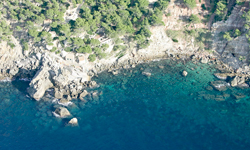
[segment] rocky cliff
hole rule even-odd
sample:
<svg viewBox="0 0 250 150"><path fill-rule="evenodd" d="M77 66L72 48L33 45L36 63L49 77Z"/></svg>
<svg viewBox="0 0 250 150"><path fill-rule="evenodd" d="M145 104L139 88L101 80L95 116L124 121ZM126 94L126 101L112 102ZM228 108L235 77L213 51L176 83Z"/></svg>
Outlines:
<svg viewBox="0 0 250 150"><path fill-rule="evenodd" d="M248 40L245 35L246 29L244 29L245 20L242 16L247 10L248 12L248 4L246 5L236 5L233 10L231 15L230 15L226 21L222 21L214 23L212 27L213 41L212 49L217 52L220 57L224 63L228 64L230 66L235 69L239 69L241 67L245 68L245 66L248 66L249 62L249 47ZM222 37L225 32L235 31L233 30L238 29L242 31L242 35L234 38L230 41L228 41Z"/></svg>

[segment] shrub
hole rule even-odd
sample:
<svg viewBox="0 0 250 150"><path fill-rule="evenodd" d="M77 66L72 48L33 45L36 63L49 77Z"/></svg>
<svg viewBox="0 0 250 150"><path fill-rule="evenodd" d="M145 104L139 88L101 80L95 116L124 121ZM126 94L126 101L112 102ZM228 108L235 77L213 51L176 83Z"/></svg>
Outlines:
<svg viewBox="0 0 250 150"><path fill-rule="evenodd" d="M172 39L173 42L178 42L178 40L176 39Z"/></svg>
<svg viewBox="0 0 250 150"><path fill-rule="evenodd" d="M184 0L184 2L187 6L188 7L191 9L195 8L196 6L196 1L194 0Z"/></svg>
<svg viewBox="0 0 250 150"><path fill-rule="evenodd" d="M101 59L106 58L107 54L102 52L100 53L98 53L98 58Z"/></svg>
<svg viewBox="0 0 250 150"><path fill-rule="evenodd" d="M192 14L189 19L190 22L195 23L199 23L200 21L199 17L196 15L194 15Z"/></svg>
<svg viewBox="0 0 250 150"><path fill-rule="evenodd" d="M202 4L201 6L203 10L206 10L206 8L205 4Z"/></svg>
<svg viewBox="0 0 250 150"><path fill-rule="evenodd" d="M28 43L27 42L23 42L23 49L24 51L28 50Z"/></svg>
<svg viewBox="0 0 250 150"><path fill-rule="evenodd" d="M229 32L225 32L225 35L224 33L223 38L227 40L227 41L231 41L232 39L232 37L231 37Z"/></svg>
<svg viewBox="0 0 250 150"><path fill-rule="evenodd" d="M8 43L9 46L13 49L15 46L16 45L12 43Z"/></svg>
<svg viewBox="0 0 250 150"><path fill-rule="evenodd" d="M54 52L58 49L55 47L54 47L49 51Z"/></svg>
<svg viewBox="0 0 250 150"><path fill-rule="evenodd" d="M179 36L179 31L175 30L167 30L166 32L167 36L173 39L177 38L178 34Z"/></svg>
<svg viewBox="0 0 250 150"><path fill-rule="evenodd" d="M241 33L239 29L236 29L235 31L235 35L236 37L241 35Z"/></svg>
<svg viewBox="0 0 250 150"><path fill-rule="evenodd" d="M90 62L94 62L96 59L96 55L94 54L90 54L88 58Z"/></svg>

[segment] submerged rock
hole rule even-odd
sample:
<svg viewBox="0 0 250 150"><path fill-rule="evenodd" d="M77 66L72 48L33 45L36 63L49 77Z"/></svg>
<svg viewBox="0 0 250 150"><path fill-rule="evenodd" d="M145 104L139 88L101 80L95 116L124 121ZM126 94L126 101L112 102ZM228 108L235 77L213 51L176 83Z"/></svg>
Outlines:
<svg viewBox="0 0 250 150"><path fill-rule="evenodd" d="M229 83L228 83L224 81L213 81L209 83L213 86L213 88L219 91L226 91L228 86L229 86Z"/></svg>
<svg viewBox="0 0 250 150"><path fill-rule="evenodd" d="M99 99L98 92L96 91L92 93L92 98L93 100L98 101Z"/></svg>
<svg viewBox="0 0 250 150"><path fill-rule="evenodd" d="M74 126L78 126L78 122L77 118L73 118L67 123L70 125Z"/></svg>
<svg viewBox="0 0 250 150"><path fill-rule="evenodd" d="M70 116L71 116L70 112L64 107L59 107L52 113L57 117L59 117L64 118Z"/></svg>
<svg viewBox="0 0 250 150"><path fill-rule="evenodd" d="M142 72L142 75L144 75L148 77L152 75L151 74L150 72Z"/></svg>
<svg viewBox="0 0 250 150"><path fill-rule="evenodd" d="M249 88L249 85L246 83L241 84L238 85L236 86L242 89Z"/></svg>
<svg viewBox="0 0 250 150"><path fill-rule="evenodd" d="M186 77L188 74L188 72L184 70L182 73L182 76Z"/></svg>
<svg viewBox="0 0 250 150"><path fill-rule="evenodd" d="M247 96L242 93L234 93L232 94L234 98L238 100L246 97Z"/></svg>
<svg viewBox="0 0 250 150"><path fill-rule="evenodd" d="M222 80L226 80L228 76L228 74L226 73L214 73L214 76L219 79Z"/></svg>

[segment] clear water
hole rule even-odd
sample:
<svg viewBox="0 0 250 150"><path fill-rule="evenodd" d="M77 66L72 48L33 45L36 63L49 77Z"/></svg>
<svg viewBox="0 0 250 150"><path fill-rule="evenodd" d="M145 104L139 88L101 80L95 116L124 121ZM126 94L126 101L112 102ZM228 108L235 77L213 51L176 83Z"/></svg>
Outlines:
<svg viewBox="0 0 250 150"><path fill-rule="evenodd" d="M95 89L89 89L90 92L97 91L102 94L97 98L87 97L88 102L84 103L79 100L74 100L75 105L68 108L72 115L78 118L79 123L79 127L64 126L69 119L61 119L53 117L52 112L55 104L51 102L52 98L48 95L44 97L42 101L36 102L26 96L25 90L27 86L28 82L0 82L0 149L6 150L39 149L73 149L102 150L125 150L129 149L144 150L243 150L250 150L250 113L249 90L245 89L230 88L224 92L212 91L206 89L210 81L216 80L213 75L216 70L211 66L203 64L196 64L188 63L184 65L179 62L166 60L140 65L135 68L126 70L121 70L119 75L114 76L106 72L102 73L95 79L100 86ZM152 72L152 77L146 77L140 73L144 70ZM244 98L236 100L233 94L240 93L245 95ZM188 77L182 77L180 73L184 70L188 70ZM226 97L225 101L217 101L213 98L222 96ZM164 66L164 70L158 67L159 64Z"/></svg>

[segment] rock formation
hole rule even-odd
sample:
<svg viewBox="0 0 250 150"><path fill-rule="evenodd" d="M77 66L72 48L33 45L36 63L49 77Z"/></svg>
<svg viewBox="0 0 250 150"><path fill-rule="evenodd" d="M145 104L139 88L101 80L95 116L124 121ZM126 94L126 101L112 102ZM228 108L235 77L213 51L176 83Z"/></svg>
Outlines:
<svg viewBox="0 0 250 150"><path fill-rule="evenodd" d="M53 113L57 116L61 118L63 118L71 116L70 112L64 107L58 107Z"/></svg>
<svg viewBox="0 0 250 150"><path fill-rule="evenodd" d="M74 126L78 126L78 122L77 118L73 118L67 123L70 125Z"/></svg>

